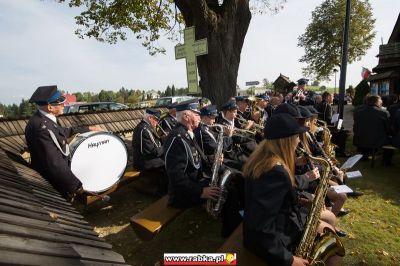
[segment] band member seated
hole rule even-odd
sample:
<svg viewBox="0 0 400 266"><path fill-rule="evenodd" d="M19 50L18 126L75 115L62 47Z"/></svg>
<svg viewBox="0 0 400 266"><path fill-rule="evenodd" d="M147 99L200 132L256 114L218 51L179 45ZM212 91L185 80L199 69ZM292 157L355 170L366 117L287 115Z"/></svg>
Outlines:
<svg viewBox="0 0 400 266"><path fill-rule="evenodd" d="M219 115L216 121L219 124L221 124L231 128L237 128L236 132L234 132L233 139L234 144L238 146L244 154L244 155L249 156L256 147L255 137L255 131L253 134L250 130L246 130L247 126L239 127L242 125L240 119L236 119L238 107L235 100L231 100L222 106L222 110ZM232 159L242 161L246 160L242 158L232 158ZM254 124L254 120L248 123ZM239 133L240 129L246 129L244 130Z"/></svg>
<svg viewBox="0 0 400 266"><path fill-rule="evenodd" d="M57 122L57 117L63 114L65 98L58 89L56 85L51 86L46 86L38 87L28 102L38 104L38 110L30 119L25 129L25 137L31 157L31 166L43 176L61 195L69 200L73 198L74 194L83 192L82 184L76 176L72 172L69 166L69 147L67 143L67 139L75 134L91 131L102 131L102 129L96 126L72 128L63 128Z"/></svg>
<svg viewBox="0 0 400 266"><path fill-rule="evenodd" d="M208 157L210 162L214 161L213 157L217 149L217 145L218 133L215 129L215 119L218 114L218 112L215 105L210 105L205 107L201 108L201 121L198 127L194 131L197 142L204 153ZM224 138L223 139L223 151L232 149L233 142L232 139L233 132L233 128L227 127L220 125L223 129ZM232 160L228 158L224 158L223 161L224 165L235 169L240 171L242 166L240 162ZM214 128L209 128L212 127L214 126Z"/></svg>
<svg viewBox="0 0 400 266"><path fill-rule="evenodd" d="M155 130L160 118L160 110L150 108L145 110L143 118L135 128L133 132L132 147L133 145L133 165L135 169L140 170L142 176L145 176L147 179L156 178L155 184L156 182L159 190L156 193L160 196L167 193L167 186L168 180L165 175L163 155L164 151L160 140L155 133ZM148 184L148 186L153 186L154 184Z"/></svg>
<svg viewBox="0 0 400 266"><path fill-rule="evenodd" d="M199 126L200 120L200 112L198 108L199 105L197 99L183 102L176 106L178 124L169 134L164 145L165 155L165 165L169 183L168 195L169 195L168 205L173 207L182 208L186 208L201 204L210 199L217 200L221 195L221 191L219 187L209 187L210 180L203 178L202 171L202 161L208 160L201 150L195 139L193 131ZM236 206L237 204L229 192L221 214L223 230L222 232L229 235L241 221L241 217Z"/></svg>
<svg viewBox="0 0 400 266"><path fill-rule="evenodd" d="M260 95L256 95L256 103L254 107L254 110L252 110L252 119L258 124L262 126L263 126L265 122L267 119L268 115L265 109L268 105L270 98L270 97L264 94Z"/></svg>
<svg viewBox="0 0 400 266"><path fill-rule="evenodd" d="M350 157L345 153L346 146L346 142L349 132L342 128L338 130L336 126L331 122L334 112L332 107L333 101L333 95L327 91L322 94L322 101L316 108L320 114L319 115L319 119L325 121L330 129L332 134L332 143L337 145L336 153L338 157Z"/></svg>
<svg viewBox="0 0 400 266"><path fill-rule="evenodd" d="M173 103L168 106L168 114L166 115L160 119L159 124L161 127L161 134L165 137L167 136L170 131L174 128L177 123L176 116L176 104L178 103Z"/></svg>
<svg viewBox="0 0 400 266"><path fill-rule="evenodd" d="M243 170L246 184L245 189L245 205L243 234L245 247L259 256L269 265L309 265L309 261L294 255L294 251L299 244L306 222L306 214L300 210L294 172L295 162L295 151L299 141L299 134L308 130L299 126L294 118L288 114L276 114L267 120L265 128L265 140L259 144L246 163ZM335 263L340 263L340 258L334 256L328 261L334 265L340 265ZM322 232L323 228L328 227L332 229L327 223L320 221L318 231ZM313 215L320 215L318 212Z"/></svg>
<svg viewBox="0 0 400 266"><path fill-rule="evenodd" d="M238 128L245 129L249 129L253 127L254 121L251 120L251 109L249 105L249 100L246 98L242 96L236 96L235 98L237 106L237 112L236 117L239 118L235 120L235 127Z"/></svg>

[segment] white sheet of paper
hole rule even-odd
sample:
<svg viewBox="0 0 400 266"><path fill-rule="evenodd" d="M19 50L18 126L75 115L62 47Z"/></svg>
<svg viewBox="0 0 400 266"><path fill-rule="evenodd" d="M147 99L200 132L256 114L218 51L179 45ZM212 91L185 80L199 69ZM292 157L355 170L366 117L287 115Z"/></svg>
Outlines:
<svg viewBox="0 0 400 266"><path fill-rule="evenodd" d="M356 155L355 155L347 159L347 161L339 168L345 170L350 168L354 166L362 157L364 155L358 154Z"/></svg>
<svg viewBox="0 0 400 266"><path fill-rule="evenodd" d="M338 121L339 117L339 115L337 112L335 115L334 113L331 119L331 123L334 124Z"/></svg>
<svg viewBox="0 0 400 266"><path fill-rule="evenodd" d="M337 129L340 130L342 126L343 120L344 119L339 119L337 125Z"/></svg>
<svg viewBox="0 0 400 266"><path fill-rule="evenodd" d="M347 172L346 173L347 178L351 179L354 178L362 177L362 175L360 171L358 169L357 171Z"/></svg>
<svg viewBox="0 0 400 266"><path fill-rule="evenodd" d="M332 186L333 189L338 193L350 193L354 191L349 187L346 185L335 185L337 186Z"/></svg>

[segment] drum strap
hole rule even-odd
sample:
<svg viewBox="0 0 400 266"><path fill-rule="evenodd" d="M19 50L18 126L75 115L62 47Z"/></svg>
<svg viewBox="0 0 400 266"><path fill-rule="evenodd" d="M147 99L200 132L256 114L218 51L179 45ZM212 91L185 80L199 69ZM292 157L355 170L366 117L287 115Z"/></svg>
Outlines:
<svg viewBox="0 0 400 266"><path fill-rule="evenodd" d="M50 135L53 141L56 146L64 156L68 157L70 154L69 146L70 145L66 144L65 153L62 149L54 133L54 132L49 129L48 130Z"/></svg>

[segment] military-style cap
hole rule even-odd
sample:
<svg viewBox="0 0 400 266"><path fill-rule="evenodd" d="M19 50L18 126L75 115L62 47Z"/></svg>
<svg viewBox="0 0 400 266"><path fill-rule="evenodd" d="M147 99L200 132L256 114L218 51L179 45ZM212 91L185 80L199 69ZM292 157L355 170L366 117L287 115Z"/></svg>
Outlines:
<svg viewBox="0 0 400 266"><path fill-rule="evenodd" d="M52 85L50 86L44 86L38 87L31 97L29 101L31 103L35 103L39 105L55 104L59 104L64 103L66 99L65 98L58 89L56 85Z"/></svg>
<svg viewBox="0 0 400 266"><path fill-rule="evenodd" d="M182 111L189 110L194 112L200 114L199 105L199 103L197 99L192 99L194 100L189 100L181 102L180 103L176 105L176 111Z"/></svg>
<svg viewBox="0 0 400 266"><path fill-rule="evenodd" d="M270 97L269 96L264 94L259 94L261 95L257 95L254 97L267 101L271 100L270 99Z"/></svg>
<svg viewBox="0 0 400 266"><path fill-rule="evenodd" d="M302 79L297 80L298 85L306 85L308 83L309 79L304 78L300 78Z"/></svg>
<svg viewBox="0 0 400 266"><path fill-rule="evenodd" d="M149 108L145 110L146 114L154 116L155 118L159 120L161 116L161 112L158 110L153 108Z"/></svg>
<svg viewBox="0 0 400 266"><path fill-rule="evenodd" d="M304 106L299 106L297 107L299 110L302 117L303 115L303 118L311 118L313 115L309 109Z"/></svg>
<svg viewBox="0 0 400 266"><path fill-rule="evenodd" d="M218 111L215 105L211 105L201 108L200 113L201 111L201 116L217 116L218 112Z"/></svg>
<svg viewBox="0 0 400 266"><path fill-rule="evenodd" d="M230 100L221 107L221 110L225 111L230 110L238 109L238 107L235 100Z"/></svg>
<svg viewBox="0 0 400 266"><path fill-rule="evenodd" d="M302 133L307 131L307 127L300 127L295 119L290 115L286 113L282 113L271 116L266 122L264 130L264 135L266 139L275 139L286 138L292 136L296 134Z"/></svg>
<svg viewBox="0 0 400 266"><path fill-rule="evenodd" d="M284 113L289 114L294 118L304 118L301 114L297 107L293 105L287 103L283 103L279 105L278 105L273 113L273 116L279 114Z"/></svg>
<svg viewBox="0 0 400 266"><path fill-rule="evenodd" d="M243 96L235 96L236 103L237 102L248 101L248 99Z"/></svg>

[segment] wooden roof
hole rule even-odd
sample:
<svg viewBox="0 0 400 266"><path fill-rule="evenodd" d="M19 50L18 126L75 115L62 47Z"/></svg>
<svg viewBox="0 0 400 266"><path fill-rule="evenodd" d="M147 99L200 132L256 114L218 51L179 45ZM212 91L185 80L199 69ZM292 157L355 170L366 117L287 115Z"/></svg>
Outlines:
<svg viewBox="0 0 400 266"><path fill-rule="evenodd" d="M388 42L389 43L396 43L400 42L400 13L399 11L399 15L393 30Z"/></svg>
<svg viewBox="0 0 400 266"><path fill-rule="evenodd" d="M117 134L121 134L134 131L133 130L143 117L144 111L146 109L127 109L125 110L121 110L86 113L74 113L61 116L58 119L60 124L65 127L87 126L94 125L98 125L110 132ZM27 149L24 133L25 128L29 119L25 118L26 119L0 120L0 147L7 151L17 155L23 154ZM160 109L161 111L165 111L167 109Z"/></svg>
<svg viewBox="0 0 400 266"><path fill-rule="evenodd" d="M81 215L53 189L51 185L36 172L23 164L11 160L4 151L0 148L0 263L5 264L44 265L94 265L98 264L107 265L125 265L124 258L119 254L111 250L112 246L97 236L93 229Z"/></svg>

